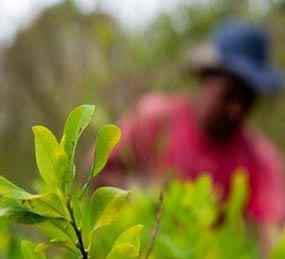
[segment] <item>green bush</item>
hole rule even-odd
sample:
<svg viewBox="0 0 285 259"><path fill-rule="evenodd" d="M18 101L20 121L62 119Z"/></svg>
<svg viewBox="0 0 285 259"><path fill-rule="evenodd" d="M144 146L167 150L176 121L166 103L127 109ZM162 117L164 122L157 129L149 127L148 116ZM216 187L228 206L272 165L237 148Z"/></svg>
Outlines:
<svg viewBox="0 0 285 259"><path fill-rule="evenodd" d="M210 178L206 175L202 175L194 182L185 182L173 181L169 183L163 191L163 199L157 198L161 195L158 190L154 189L146 191L138 189L134 190L132 195L131 204L124 210L122 218L124 220L125 226L139 223L144 225L144 231L142 237L142 253L144 258L147 253L154 236L153 232L156 233L155 241L151 249L151 259L256 259L262 258L257 235L253 226L249 225L246 221L243 214L245 203L247 199L247 181L246 174L241 171L237 171L232 180L231 192L228 199L221 204L218 192L215 190ZM270 259L278 259L285 258L285 235L283 235L273 248ZM155 230L160 230L157 234ZM123 224L122 219L119 223Z"/></svg>

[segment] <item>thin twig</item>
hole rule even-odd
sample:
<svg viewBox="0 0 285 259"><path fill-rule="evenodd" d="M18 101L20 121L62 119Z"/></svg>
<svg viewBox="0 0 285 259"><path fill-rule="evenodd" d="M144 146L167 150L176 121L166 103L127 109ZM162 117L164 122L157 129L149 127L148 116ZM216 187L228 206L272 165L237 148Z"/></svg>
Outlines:
<svg viewBox="0 0 285 259"><path fill-rule="evenodd" d="M71 200L69 200L67 204L67 206L71 219L71 225L73 228L75 232L76 236L78 240L78 242L77 246L81 253L82 257L82 259L88 259L88 253L85 249L83 240L81 231L79 227L77 225L76 220L75 218L73 208L72 210Z"/></svg>
<svg viewBox="0 0 285 259"><path fill-rule="evenodd" d="M145 259L148 259L152 251L156 240L160 229L160 225L162 214L164 198L164 188L162 188L159 195L159 200L158 205L156 209L156 216L155 225L152 232L151 238L147 252L145 256Z"/></svg>

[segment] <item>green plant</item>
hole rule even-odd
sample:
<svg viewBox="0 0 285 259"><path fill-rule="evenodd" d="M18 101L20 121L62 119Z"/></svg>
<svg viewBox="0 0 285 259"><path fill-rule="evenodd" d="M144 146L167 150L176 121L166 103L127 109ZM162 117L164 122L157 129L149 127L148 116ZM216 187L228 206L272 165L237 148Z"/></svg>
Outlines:
<svg viewBox="0 0 285 259"><path fill-rule="evenodd" d="M45 259L49 247L64 247L68 252L68 258L99 259L103 258L110 259L134 259L139 257L141 225L136 225L127 229L122 229L113 232L112 226L118 217L119 211L127 201L129 192L117 188L109 187L102 187L95 190L92 195L86 195L90 183L103 169L112 150L121 137L120 129L114 125L106 125L99 130L96 138L95 159L90 171L88 180L83 187L79 187L74 184L76 169L74 162L77 144L82 133L91 121L94 113L95 107L91 105L83 105L74 109L70 114L65 124L62 138L59 142L49 129L43 126L37 126L33 127L35 142L36 161L43 183L40 193L32 194L3 177L0 177L0 217L8 218L14 222L35 226L48 237L45 241L37 244L30 241L22 241L21 258Z"/></svg>
<svg viewBox="0 0 285 259"><path fill-rule="evenodd" d="M171 181L167 186L164 192L164 201L162 207L162 215L159 222L159 232L157 235L149 258L154 259L254 259L260 258L257 240L255 236L248 228L242 212L247 195L247 180L243 173L237 173L232 180L232 185L231 192L228 199L221 204L219 200L219 195L214 186L210 177L204 174L194 181L189 182ZM123 213L122 220L117 223L133 224L142 223L146 230L142 236L142 240L143 254L153 236L149 235L154 228L155 215L157 210L159 192L156 188L148 191L138 189L132 192L131 205L126 208Z"/></svg>

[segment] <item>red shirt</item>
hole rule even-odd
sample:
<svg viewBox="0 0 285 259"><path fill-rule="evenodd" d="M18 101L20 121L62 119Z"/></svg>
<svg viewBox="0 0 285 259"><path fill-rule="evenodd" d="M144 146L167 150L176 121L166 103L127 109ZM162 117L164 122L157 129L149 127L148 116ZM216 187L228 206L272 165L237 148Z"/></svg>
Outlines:
<svg viewBox="0 0 285 259"><path fill-rule="evenodd" d="M202 173L207 172L212 178L215 184L221 188L225 196L228 194L232 173L239 168L244 168L249 176L250 195L247 210L248 216L259 222L279 222L284 219L285 211L285 197L282 161L278 153L268 140L260 134L247 129L243 129L236 133L228 143L220 144L208 138L198 126L194 111L189 102L189 98L178 96L154 95L146 95L138 104L121 122L122 140L112 159L113 161L123 149L128 153L129 164L138 169L155 173L156 169L169 167L175 168L179 177L183 179L192 179Z"/></svg>

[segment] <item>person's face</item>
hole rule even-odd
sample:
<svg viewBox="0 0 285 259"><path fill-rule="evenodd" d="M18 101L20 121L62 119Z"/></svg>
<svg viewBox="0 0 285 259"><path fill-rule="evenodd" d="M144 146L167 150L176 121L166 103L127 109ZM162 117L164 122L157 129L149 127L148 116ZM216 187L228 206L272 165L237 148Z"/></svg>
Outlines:
<svg viewBox="0 0 285 259"><path fill-rule="evenodd" d="M203 76L201 83L201 91L198 100L199 120L201 125L209 135L220 140L226 140L233 134L236 129L240 128L251 110L253 106L256 96L251 89L244 85L244 83L240 80L224 73L211 73Z"/></svg>

